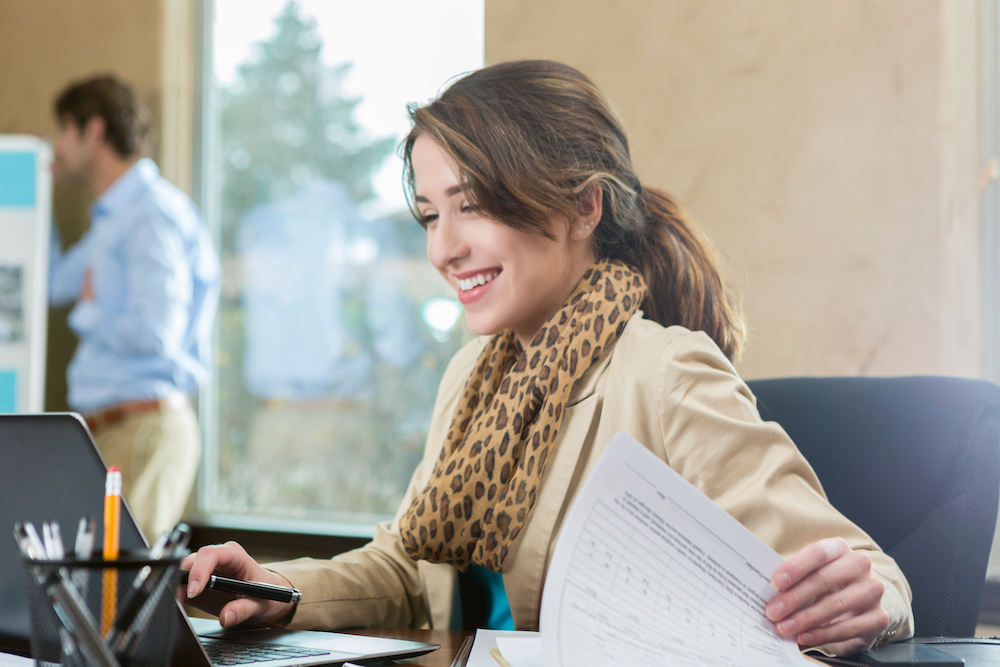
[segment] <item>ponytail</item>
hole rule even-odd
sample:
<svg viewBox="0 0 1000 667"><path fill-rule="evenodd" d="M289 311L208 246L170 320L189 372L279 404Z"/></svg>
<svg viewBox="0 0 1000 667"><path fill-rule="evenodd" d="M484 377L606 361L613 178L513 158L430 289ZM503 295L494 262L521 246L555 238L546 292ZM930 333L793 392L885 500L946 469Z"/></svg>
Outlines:
<svg viewBox="0 0 1000 667"><path fill-rule="evenodd" d="M738 301L724 284L719 257L708 240L672 197L660 190L644 187L640 192L641 207L645 209L646 224L635 233L635 265L645 278L649 293L642 306L646 317L665 326L680 325L694 331L703 331L711 337L730 360L738 357L745 338L745 325Z"/></svg>

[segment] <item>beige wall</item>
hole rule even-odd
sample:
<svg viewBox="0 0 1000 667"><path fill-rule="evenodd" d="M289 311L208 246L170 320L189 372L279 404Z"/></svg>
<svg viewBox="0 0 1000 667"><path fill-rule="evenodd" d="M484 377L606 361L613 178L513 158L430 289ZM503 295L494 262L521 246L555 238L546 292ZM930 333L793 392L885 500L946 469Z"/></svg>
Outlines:
<svg viewBox="0 0 1000 667"><path fill-rule="evenodd" d="M149 105L158 124L163 120L164 0L90 0L83 2L60 0L1 0L0 12L0 133L29 132L51 136L57 127L51 111L53 99L67 82L97 73L111 72L130 82ZM50 313L49 339L46 380L46 409L65 409L65 367L74 349L75 341L65 324L65 310L57 310ZM74 241L86 228L85 208L88 202L88 195L80 189L65 185L57 185L54 210L65 240Z"/></svg>
<svg viewBox="0 0 1000 667"><path fill-rule="evenodd" d="M739 366L745 376L938 373L973 376L980 375L977 153L978 3L941 0L840 0L835 3L802 3L795 0L544 0L486 0L486 61L528 57L556 58L576 66L592 77L618 106L631 135L636 165L645 182L669 189L708 230L727 259L732 281L742 289L752 337ZM190 189L194 0L3 0L0 11L0 131L52 132L51 97L70 79L109 70L134 83L162 126L158 157L165 174L185 189ZM82 231L84 194L61 186L56 201L60 221L70 239ZM62 396L62 367L72 348L55 317L49 397Z"/></svg>
<svg viewBox="0 0 1000 667"><path fill-rule="evenodd" d="M674 194L708 230L727 259L733 281L741 288L752 333L739 367L744 376L949 374L979 376L978 192L976 188L978 49L977 3L930 0L841 0L831 3L803 3L796 0L545 0L486 0L486 62L533 57L562 60L589 74L619 108L631 138L639 177Z"/></svg>

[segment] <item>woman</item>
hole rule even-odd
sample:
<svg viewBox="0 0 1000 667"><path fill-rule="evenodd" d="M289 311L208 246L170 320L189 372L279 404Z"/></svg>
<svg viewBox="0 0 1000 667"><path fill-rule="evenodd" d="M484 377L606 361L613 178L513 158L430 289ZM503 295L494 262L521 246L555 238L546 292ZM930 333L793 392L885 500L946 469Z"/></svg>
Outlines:
<svg viewBox="0 0 1000 667"><path fill-rule="evenodd" d="M482 582L492 608L508 610L517 629L536 629L546 568L563 518L584 479L615 431L626 430L787 559L772 578L777 592L766 608L779 634L841 654L852 654L878 641L912 634L909 587L895 564L866 535L827 504L815 475L778 425L761 422L753 398L730 364L743 339L743 323L723 284L717 261L698 231L667 194L641 185L632 168L625 134L608 103L588 79L570 67L547 61L522 61L486 67L455 82L434 102L412 110L413 129L403 144L409 194L418 220L426 228L428 257L458 294L472 331L483 336L458 352L442 378L424 455L393 523L378 525L371 544L327 561L304 559L261 567L234 543L203 548L184 563L191 571L188 596L230 625L250 619L302 627L415 626L450 627L459 570ZM298 587L304 595L297 607L249 599L212 598L201 591L211 572Z"/></svg>

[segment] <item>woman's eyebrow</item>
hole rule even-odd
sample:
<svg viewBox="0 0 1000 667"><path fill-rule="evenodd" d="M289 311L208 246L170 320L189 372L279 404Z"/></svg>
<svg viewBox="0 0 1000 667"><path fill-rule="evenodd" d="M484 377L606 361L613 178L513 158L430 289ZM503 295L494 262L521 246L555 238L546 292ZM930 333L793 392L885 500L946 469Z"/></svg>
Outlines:
<svg viewBox="0 0 1000 667"><path fill-rule="evenodd" d="M461 185L455 185L446 189L444 193L448 198L455 195L461 193L463 189ZM414 201L424 203L431 203L426 197L419 195L415 195Z"/></svg>

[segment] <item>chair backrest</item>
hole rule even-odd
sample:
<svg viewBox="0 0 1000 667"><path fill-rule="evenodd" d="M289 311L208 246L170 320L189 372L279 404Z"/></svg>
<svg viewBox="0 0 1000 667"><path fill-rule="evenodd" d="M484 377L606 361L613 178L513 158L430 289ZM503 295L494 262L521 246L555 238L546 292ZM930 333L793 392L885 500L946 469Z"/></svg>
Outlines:
<svg viewBox="0 0 1000 667"><path fill-rule="evenodd" d="M844 378L793 378L749 381L763 419L779 422L816 471L832 504L869 534L900 566L912 588L916 635L973 636L981 606L988 559L995 527L1000 489L1000 387L987 381L944 377Z"/></svg>

